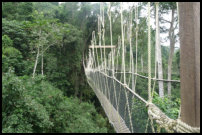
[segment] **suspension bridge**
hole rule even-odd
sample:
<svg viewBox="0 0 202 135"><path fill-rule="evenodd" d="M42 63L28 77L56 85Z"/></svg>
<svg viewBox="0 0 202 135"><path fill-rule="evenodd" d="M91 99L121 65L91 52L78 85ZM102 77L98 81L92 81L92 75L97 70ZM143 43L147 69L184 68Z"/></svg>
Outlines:
<svg viewBox="0 0 202 135"><path fill-rule="evenodd" d="M111 9L111 5L109 4L107 15L109 20L111 45L105 45L105 28L104 7L102 3L100 6L100 14L98 17L98 37L99 41L97 45L95 30L92 35L91 45L89 47L89 51L83 61L84 68L88 83L92 88L99 100L110 122L113 126L116 132L121 133L150 132L161 132L163 128L167 132L171 133L175 132L186 133L200 133L200 126L193 126L183 121L181 117L182 108L177 119L173 119L166 115L158 106L153 103L153 98L156 84L159 82L170 83L181 83L180 80L169 80L157 78L156 59L155 60L155 65L154 70L151 66L151 53L152 55L151 45L150 2L148 2L147 9L147 24L148 42L147 49L148 53L147 62L147 74L141 74L137 67L138 63L137 57L138 39L138 6L135 6L130 9L129 23L128 27L128 37L129 41L127 45L125 42L126 28L123 19L123 8L121 3L120 16L121 14L121 35L118 39L117 45L113 44L112 26ZM135 18L136 24L135 33L135 45L132 45L132 14L132 10L135 10ZM137 82L142 79L146 86L140 90L136 87L141 83ZM158 25L158 8L159 4L156 2L156 26ZM158 27L156 27L156 48L158 45L159 31ZM133 52L135 46L136 55L135 60ZM127 46L129 50L126 49ZM200 103L200 96L199 101ZM200 113L199 118L200 120Z"/></svg>

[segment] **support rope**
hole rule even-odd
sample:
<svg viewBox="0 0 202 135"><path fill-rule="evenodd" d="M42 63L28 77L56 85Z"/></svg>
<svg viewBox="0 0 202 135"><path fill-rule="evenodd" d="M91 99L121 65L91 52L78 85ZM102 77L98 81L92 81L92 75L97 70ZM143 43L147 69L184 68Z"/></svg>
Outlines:
<svg viewBox="0 0 202 135"><path fill-rule="evenodd" d="M83 61L86 77L87 75L87 80L90 85L95 88L94 91L97 95L102 95L106 97L99 97L99 100L104 100L109 103L110 108L103 104L101 105L108 108L104 108L108 115L106 116L115 118L112 113L112 111L116 111L116 114L120 115L118 125L125 125L126 131L135 132L134 126L132 120L133 101L133 97L134 97L142 102L147 106L148 110L148 116L145 132L147 132L149 123L150 121L151 128L153 132L160 132L163 127L167 132L171 133L175 132L198 133L200 132L200 127L192 127L188 125L180 120L180 114L176 120L170 118L164 113L155 105L152 102L153 94L155 90L156 81L173 81L171 80L156 79L156 59L155 62L155 77L151 78L151 46L150 13L150 2L148 2L148 14L147 18L148 24L148 77L137 74L137 52L138 24L137 20L138 12L138 7L135 8L136 32L136 70L134 74L132 44L131 42L132 34L132 11L130 11L129 31L130 57L130 68L129 72L126 72L125 67L126 63L125 62L125 55L127 51L124 44L125 32L125 27L123 23L123 8L121 3L121 35L122 41L119 36L117 51L111 49L107 59L105 49L104 47L104 53L102 56L102 49L100 49L101 61L99 65L99 57L97 51L97 47L95 52L94 48L96 44L95 32L93 30L91 43L93 47L93 49L89 51L89 58L85 66L85 61ZM136 91L136 84L137 76L143 77L148 79L148 101L141 97ZM105 41L104 36L105 32L104 23L104 8L103 3L100 7L100 16L98 16L98 28L99 46L105 45ZM112 37L111 11L111 3L109 7L108 15L110 23L110 30L111 48L113 44ZM119 78L117 71L119 67L119 56L122 57L121 65L121 72L123 69L123 82L121 73ZM130 88L130 85L126 83L126 79L129 79L132 74L132 88ZM157 130L155 131L156 125L154 128L154 119L157 124ZM153 88L151 88L151 80L154 79ZM127 73L130 73L130 77L125 78ZM116 68L116 72L115 70L114 61L116 61ZM106 68L112 68L112 72L111 72ZM132 100L129 99L130 94L132 94ZM128 104L132 101L132 107ZM135 85L133 76L134 76L135 74ZM123 53L120 56L120 51ZM125 96L120 94L125 93ZM119 92L115 93L117 89ZM118 84L116 88L115 84ZM110 97L114 95L116 97ZM122 102L122 108L120 107ZM118 131L124 131L123 129ZM124 108L126 110L123 112ZM109 121L112 123L114 121ZM124 99L124 102L121 101ZM113 85L112 87L109 85ZM106 60L108 63L107 65ZM112 103L115 102L115 104Z"/></svg>
<svg viewBox="0 0 202 135"><path fill-rule="evenodd" d="M150 2L148 2L148 101L151 102L152 102L151 93L151 40L150 25Z"/></svg>

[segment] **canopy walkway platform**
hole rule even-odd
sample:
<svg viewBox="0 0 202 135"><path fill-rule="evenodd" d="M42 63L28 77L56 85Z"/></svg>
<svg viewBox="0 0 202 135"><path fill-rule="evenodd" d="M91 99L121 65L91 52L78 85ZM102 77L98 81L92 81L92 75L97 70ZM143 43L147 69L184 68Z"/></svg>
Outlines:
<svg viewBox="0 0 202 135"><path fill-rule="evenodd" d="M148 31L148 56L147 58L148 62L146 75L139 72L137 66L137 60L138 52L137 48L138 42L138 25L137 20L138 10L138 6L135 7L136 36L135 41L135 54L136 56L134 60L133 49L134 51L131 41L131 32L128 33L129 41L129 50L126 49L124 41L126 32L124 33L123 25L122 4L120 12L121 16L121 39L119 36L117 45L113 45L111 18L111 5L109 4L108 16L110 25L110 33L111 45L102 45L100 41L105 41L104 36L104 11L104 7L102 3L100 6L100 14L98 17L98 31L99 45L97 45L95 31L93 31L91 44L89 47L89 51L86 60L83 59L83 64L87 80L100 102L110 122L117 133L147 133L154 132L152 133L161 132L163 128L167 133L200 133L200 44L197 42L200 41L200 32L195 27L199 28L200 20L193 21L200 12L200 5L195 4L183 3L179 4L179 13L184 15L180 16L180 31L188 31L186 34L181 32L181 60L180 64L181 68L180 75L181 79L179 80L166 79L157 77L157 57L155 54L155 66L152 70L151 63L151 54L153 53L151 49L150 10L150 2L148 2L148 15L147 19ZM158 83L159 97L164 98L160 94L160 83L172 84L175 83L181 84L180 88L181 102L180 112L178 112L178 118L174 119L169 117L166 113L161 110L159 106L154 104L153 100L156 87ZM132 8L129 17L129 31L132 31ZM158 2L155 3L156 9L156 26L158 25ZM158 26L156 28L156 37L159 37ZM189 29L192 29L192 34L187 34ZM187 24L189 21L193 22L196 25ZM156 38L156 47L158 47L158 38ZM189 18L192 12L194 18ZM112 49L108 54L106 49ZM141 83L142 88L138 87Z"/></svg>

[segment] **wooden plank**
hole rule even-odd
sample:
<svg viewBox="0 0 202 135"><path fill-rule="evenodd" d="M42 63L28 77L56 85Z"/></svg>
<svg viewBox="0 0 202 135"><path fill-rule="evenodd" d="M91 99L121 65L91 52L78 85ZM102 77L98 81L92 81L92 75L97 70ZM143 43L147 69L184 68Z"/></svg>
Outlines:
<svg viewBox="0 0 202 135"><path fill-rule="evenodd" d="M125 122L122 118L118 112L113 106L107 98L98 88L94 86L94 83L91 78L87 77L89 85L91 86L99 100L106 114L114 128L117 133L130 133L130 131L128 127L126 126ZM91 71L86 71L89 72Z"/></svg>
<svg viewBox="0 0 202 135"><path fill-rule="evenodd" d="M200 2L179 2L179 8L180 36L180 54L180 66L181 86L180 90L181 92L181 120L191 126L198 127L200 126Z"/></svg>
<svg viewBox="0 0 202 135"><path fill-rule="evenodd" d="M89 48L102 48L100 49L107 48L116 48L116 46L114 44L113 46L109 45L102 46L96 45L94 46L90 45Z"/></svg>

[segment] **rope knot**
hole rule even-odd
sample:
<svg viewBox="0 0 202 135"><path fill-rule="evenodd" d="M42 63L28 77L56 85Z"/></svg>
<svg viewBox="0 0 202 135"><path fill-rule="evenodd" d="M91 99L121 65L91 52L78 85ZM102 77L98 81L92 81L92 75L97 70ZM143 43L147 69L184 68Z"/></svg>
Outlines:
<svg viewBox="0 0 202 135"><path fill-rule="evenodd" d="M127 87L127 84L123 84L124 87Z"/></svg>
<svg viewBox="0 0 202 135"><path fill-rule="evenodd" d="M146 107L149 107L153 104L151 102L147 102L146 105Z"/></svg>

